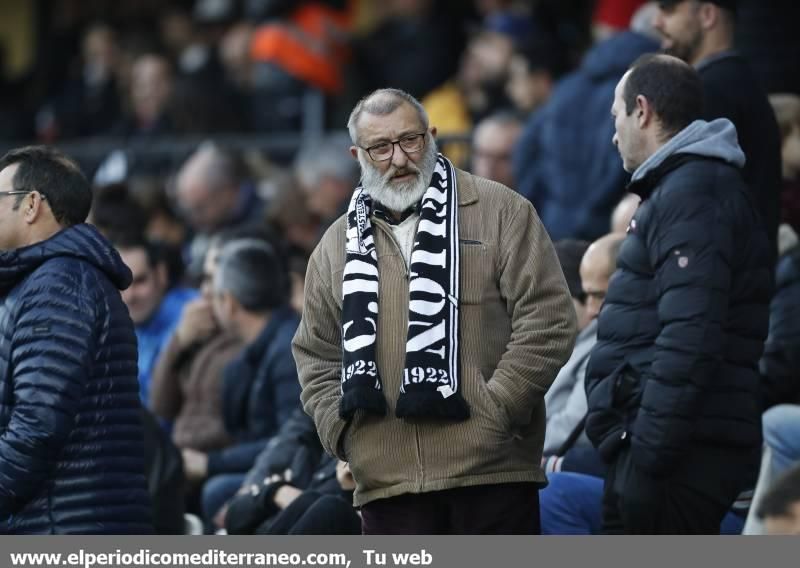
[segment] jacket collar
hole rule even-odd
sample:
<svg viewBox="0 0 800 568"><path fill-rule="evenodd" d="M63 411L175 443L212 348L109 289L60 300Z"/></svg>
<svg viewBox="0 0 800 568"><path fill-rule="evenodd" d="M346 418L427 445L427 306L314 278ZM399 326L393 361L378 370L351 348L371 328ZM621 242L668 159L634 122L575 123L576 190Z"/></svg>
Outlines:
<svg viewBox="0 0 800 568"><path fill-rule="evenodd" d="M459 206L466 206L479 202L478 194L473 175L455 167L459 202Z"/></svg>

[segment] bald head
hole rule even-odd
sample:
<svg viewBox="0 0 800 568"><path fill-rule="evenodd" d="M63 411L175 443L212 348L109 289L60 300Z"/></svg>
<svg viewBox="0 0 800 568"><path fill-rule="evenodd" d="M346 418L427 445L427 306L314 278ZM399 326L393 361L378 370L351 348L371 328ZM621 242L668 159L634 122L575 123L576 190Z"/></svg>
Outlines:
<svg viewBox="0 0 800 568"><path fill-rule="evenodd" d="M234 213L240 186L243 180L243 167L235 155L211 144L207 144L200 147L184 164L178 173L176 191L179 208L194 229L204 233L209 233L221 228Z"/></svg>
<svg viewBox="0 0 800 568"><path fill-rule="evenodd" d="M611 233L626 233L628 226L636 211L641 200L639 196L633 193L629 193L624 196L613 210L611 220Z"/></svg>
<svg viewBox="0 0 800 568"><path fill-rule="evenodd" d="M620 246L626 235L613 233L600 238L590 245L583 257L580 267L581 280L586 299L586 309L589 317L594 318L598 315L607 291L610 278L616 268L616 262Z"/></svg>

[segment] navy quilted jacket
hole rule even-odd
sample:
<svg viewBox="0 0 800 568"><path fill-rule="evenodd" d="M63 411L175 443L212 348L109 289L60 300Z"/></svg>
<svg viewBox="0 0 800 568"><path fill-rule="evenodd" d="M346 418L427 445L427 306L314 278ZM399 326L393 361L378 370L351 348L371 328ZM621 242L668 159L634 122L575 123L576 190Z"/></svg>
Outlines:
<svg viewBox="0 0 800 568"><path fill-rule="evenodd" d="M90 225L83 224L65 229L46 241L0 254L0 533L77 534L151 533L150 506L144 474L144 452L137 378L137 349L133 326L119 292L130 284L131 273L108 242Z"/></svg>
<svg viewBox="0 0 800 568"><path fill-rule="evenodd" d="M709 124L699 120L686 128L634 172L631 188L644 199L629 226L598 322L598 340L590 358L586 380L588 405L587 434L609 462L620 448L630 443L633 463L655 475L668 474L690 450L709 447L746 462L754 455L757 464L761 435L758 365L767 331L773 277L767 240L738 168L744 161L732 123L722 118Z"/></svg>

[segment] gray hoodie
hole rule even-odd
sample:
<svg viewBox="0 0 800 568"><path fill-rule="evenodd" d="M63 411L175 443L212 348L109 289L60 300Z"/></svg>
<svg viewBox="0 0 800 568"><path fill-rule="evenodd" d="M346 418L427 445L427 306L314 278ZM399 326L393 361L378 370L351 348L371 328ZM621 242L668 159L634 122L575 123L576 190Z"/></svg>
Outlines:
<svg viewBox="0 0 800 568"><path fill-rule="evenodd" d="M739 145L736 129L731 120L721 118L709 122L701 120L696 120L678 133L640 165L634 172L631 179L632 183L641 180L651 171L658 167L669 157L676 154L690 154L723 160L739 168L743 167L745 163L745 156Z"/></svg>

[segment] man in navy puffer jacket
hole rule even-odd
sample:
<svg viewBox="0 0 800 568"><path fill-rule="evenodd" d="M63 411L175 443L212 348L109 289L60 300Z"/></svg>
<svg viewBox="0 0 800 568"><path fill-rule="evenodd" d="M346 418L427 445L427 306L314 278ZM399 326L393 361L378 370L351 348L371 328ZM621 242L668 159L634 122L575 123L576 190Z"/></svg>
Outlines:
<svg viewBox="0 0 800 568"><path fill-rule="evenodd" d="M108 242L91 226L84 223L91 204L91 189L75 163L52 149L33 147L8 152L0 161L0 533L67 534L146 534L151 532L150 506L144 474L144 452L137 379L137 346L132 324L119 292L131 283L131 273Z"/></svg>
<svg viewBox="0 0 800 568"><path fill-rule="evenodd" d="M754 481L760 458L761 434L758 365L767 331L772 272L767 238L741 175L744 156L736 141L736 130L727 118L706 122L695 119L702 113L702 85L696 71L674 57L659 55L640 58L618 84L612 109L616 131L614 141L633 180L629 188L643 199L629 226L598 322L598 341L592 352L586 378L588 405L587 434L610 465L606 480L603 519L607 532L715 534L738 493Z"/></svg>

